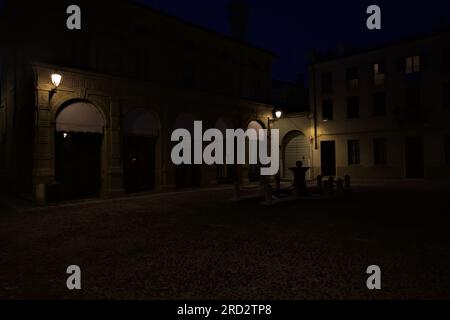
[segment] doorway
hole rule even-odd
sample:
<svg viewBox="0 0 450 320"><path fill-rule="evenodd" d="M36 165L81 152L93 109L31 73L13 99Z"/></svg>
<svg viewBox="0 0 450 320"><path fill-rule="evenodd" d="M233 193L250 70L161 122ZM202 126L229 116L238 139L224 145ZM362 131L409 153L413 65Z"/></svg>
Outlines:
<svg viewBox="0 0 450 320"><path fill-rule="evenodd" d="M70 200L95 197L100 196L102 185L102 147L104 135L104 128L105 124L101 113L94 105L86 101L74 101L62 107L56 118L55 145L55 178L56 184L51 186L49 193L49 202L64 200Z"/></svg>
<svg viewBox="0 0 450 320"><path fill-rule="evenodd" d="M156 114L151 111L145 109L139 108L130 111L126 113L123 122L123 166L124 170L123 179L125 191L129 193L148 191L155 189L157 183L156 179L157 175L157 147L160 128L159 119Z"/></svg>
<svg viewBox="0 0 450 320"><path fill-rule="evenodd" d="M322 141L321 144L321 159L322 175L325 176L336 176L336 156L335 141Z"/></svg>
<svg viewBox="0 0 450 320"><path fill-rule="evenodd" d="M96 133L78 133L72 132L68 133L56 132L55 178L59 186L60 200L71 200L94 197L100 196L101 184L101 150L103 135Z"/></svg>
<svg viewBox="0 0 450 320"><path fill-rule="evenodd" d="M296 167L297 161L302 161L304 167L311 167L310 152L310 143L306 136L302 132L298 131L292 131L286 135L283 144L283 169L283 176L285 179L294 180L294 172L290 169ZM306 174L306 179L309 180L311 179L310 172L309 170Z"/></svg>
<svg viewBox="0 0 450 320"><path fill-rule="evenodd" d="M155 158L156 140L155 138L135 136L124 137L124 187L127 192L138 192L152 190L155 186Z"/></svg>
<svg viewBox="0 0 450 320"><path fill-rule="evenodd" d="M424 144L423 137L407 137L405 141L405 175L407 179L424 179Z"/></svg>

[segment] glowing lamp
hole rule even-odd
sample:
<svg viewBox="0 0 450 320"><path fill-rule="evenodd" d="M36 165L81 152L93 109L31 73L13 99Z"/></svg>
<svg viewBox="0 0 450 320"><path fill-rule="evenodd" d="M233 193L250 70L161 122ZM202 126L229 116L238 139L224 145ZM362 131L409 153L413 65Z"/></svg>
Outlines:
<svg viewBox="0 0 450 320"><path fill-rule="evenodd" d="M59 84L60 86L62 80L62 76L59 74L55 73L51 75L51 79L53 84L55 87L55 88L59 87Z"/></svg>
<svg viewBox="0 0 450 320"><path fill-rule="evenodd" d="M275 113L276 118L279 119L281 118L283 113L282 112L281 110L277 110Z"/></svg>

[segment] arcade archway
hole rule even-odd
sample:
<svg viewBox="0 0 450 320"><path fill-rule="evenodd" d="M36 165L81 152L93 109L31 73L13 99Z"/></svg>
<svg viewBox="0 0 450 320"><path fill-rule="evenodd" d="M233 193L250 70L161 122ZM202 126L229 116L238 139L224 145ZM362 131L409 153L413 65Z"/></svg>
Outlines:
<svg viewBox="0 0 450 320"><path fill-rule="evenodd" d="M101 174L102 146L105 124L103 116L97 108L91 103L79 101L63 106L56 117L55 150L55 177L58 188L57 200L65 199L64 200L99 196L101 189Z"/></svg>
<svg viewBox="0 0 450 320"><path fill-rule="evenodd" d="M158 119L152 112L140 110L136 110L130 112L125 115L123 123L123 154L124 176L124 187L127 192L138 192L151 190L155 188L156 178L156 148L160 130L160 124Z"/></svg>
<svg viewBox="0 0 450 320"><path fill-rule="evenodd" d="M311 147L309 139L300 131L292 131L286 135L283 142L283 178L291 180L295 179L294 178L293 173L289 168L296 167L296 161L302 161L304 166L309 168L311 165ZM307 175L307 179L309 178Z"/></svg>

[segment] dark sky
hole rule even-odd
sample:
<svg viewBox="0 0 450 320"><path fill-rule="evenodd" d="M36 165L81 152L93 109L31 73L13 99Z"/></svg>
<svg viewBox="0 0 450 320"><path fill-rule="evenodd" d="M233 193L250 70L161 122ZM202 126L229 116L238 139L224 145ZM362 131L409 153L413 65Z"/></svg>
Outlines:
<svg viewBox="0 0 450 320"><path fill-rule="evenodd" d="M408 36L429 32L441 25L450 25L450 0L419 0L316 0L312 1L296 0L248 0L251 10L248 40L251 44L267 49L276 53L279 57L274 66L273 75L275 79L291 81L295 81L299 74L307 74L308 53L313 49L321 51L334 47L339 44L349 44L357 46L378 44ZM229 35L229 29L227 5L229 0L135 0L167 13L202 26ZM382 10L382 31L369 31L366 27L366 8L372 4L378 4Z"/></svg>
<svg viewBox="0 0 450 320"><path fill-rule="evenodd" d="M308 60L308 52L312 49L324 50L340 44L365 45L377 44L411 35L427 32L444 23L448 24L450 13L450 0L409 1L403 0L383 0L379 1L355 0L316 0L312 1L294 0L248 0L251 7L249 42L255 45L272 51L280 56L274 67L274 78L282 80L295 81L300 73L306 73L306 67ZM229 34L229 29L227 8L228 0L139 0L142 2L160 10L222 33ZM374 3L382 8L382 31L369 31L366 27L366 8Z"/></svg>

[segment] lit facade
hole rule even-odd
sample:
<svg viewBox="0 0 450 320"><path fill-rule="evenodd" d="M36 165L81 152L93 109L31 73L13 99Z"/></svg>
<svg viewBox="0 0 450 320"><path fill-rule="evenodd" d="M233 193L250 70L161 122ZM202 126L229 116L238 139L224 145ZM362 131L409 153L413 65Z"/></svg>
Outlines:
<svg viewBox="0 0 450 320"><path fill-rule="evenodd" d="M294 115L275 124L282 130L283 141L281 146L284 150L288 149L292 153L301 148L296 158L302 158L305 154L305 147L289 146L293 136L298 138L293 142L299 145L310 144L306 154L307 162L311 168L311 178L320 175L344 178L347 174L357 180L418 179L450 179L450 35L445 33L414 39L357 53L322 59L310 66L310 105L312 111L308 114Z"/></svg>

